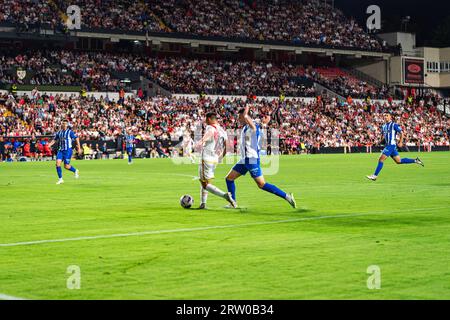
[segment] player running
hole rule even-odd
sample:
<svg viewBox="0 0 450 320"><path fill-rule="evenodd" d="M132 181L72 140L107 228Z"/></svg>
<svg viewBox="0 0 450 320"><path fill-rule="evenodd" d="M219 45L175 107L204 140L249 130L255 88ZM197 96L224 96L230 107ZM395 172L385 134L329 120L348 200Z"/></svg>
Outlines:
<svg viewBox="0 0 450 320"><path fill-rule="evenodd" d="M75 178L78 179L79 177L79 171L69 164L71 160L73 151L72 150L73 140L77 141L76 142L77 150L81 156L82 152L79 139L74 132L70 129L69 124L67 120L63 120L61 126L61 130L56 133L53 140L48 144L50 149L57 141L59 144L58 151L56 161L56 169L59 180L56 184L58 185L64 183L62 178L62 174L61 163L64 162L64 168L74 173Z"/></svg>
<svg viewBox="0 0 450 320"><path fill-rule="evenodd" d="M183 156L187 157L190 159L191 163L195 163L195 160L193 154L193 150L194 142L189 131L187 130L184 132L182 144L183 152Z"/></svg>
<svg viewBox="0 0 450 320"><path fill-rule="evenodd" d="M243 126L240 139L240 159L229 172L226 178L226 182L228 190L232 195L233 199L236 200L236 189L234 180L250 171L251 178L252 177L260 189L276 195L284 199L294 208L296 208L296 203L293 194L284 192L274 185L265 182L260 165L260 148L261 130L260 125L253 120L248 114L249 110L249 105L247 104L245 108L239 110L239 121Z"/></svg>
<svg viewBox="0 0 450 320"><path fill-rule="evenodd" d="M397 142L396 137L398 133L400 136L398 143L398 147L403 147L403 142L404 136L401 127L397 123L393 122L391 114L385 113L384 117L386 122L387 123L382 126L383 138L385 142L385 147L382 152L376 169L374 174L366 177L370 180L375 181L383 167L386 158L390 157L398 164L410 164L415 163L421 165L423 168L424 164L419 158L413 159L405 158L401 159L398 152L397 147Z"/></svg>
<svg viewBox="0 0 450 320"><path fill-rule="evenodd" d="M134 146L135 140L135 136L131 134L127 134L125 130L124 131L124 137L126 146L126 150L128 157L128 165L130 165L134 162L132 162L132 157Z"/></svg>
<svg viewBox="0 0 450 320"><path fill-rule="evenodd" d="M216 113L207 113L205 122L207 124L204 135L200 141L196 145L196 149L201 148L201 161L199 165L199 174L201 186L201 203L199 209L205 209L208 195L209 192L228 201L233 208L237 206L230 192L224 192L210 183L214 178L214 172L220 157L221 158L226 154L226 144L227 136L226 132L222 129L218 123Z"/></svg>

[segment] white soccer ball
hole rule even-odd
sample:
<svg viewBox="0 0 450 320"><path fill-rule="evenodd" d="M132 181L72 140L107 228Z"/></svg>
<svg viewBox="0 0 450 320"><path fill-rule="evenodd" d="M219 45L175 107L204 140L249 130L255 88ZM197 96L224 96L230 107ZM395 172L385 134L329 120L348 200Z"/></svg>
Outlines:
<svg viewBox="0 0 450 320"><path fill-rule="evenodd" d="M189 195L183 195L180 199L180 205L184 208L189 208L193 205L194 201L193 197L192 197Z"/></svg>

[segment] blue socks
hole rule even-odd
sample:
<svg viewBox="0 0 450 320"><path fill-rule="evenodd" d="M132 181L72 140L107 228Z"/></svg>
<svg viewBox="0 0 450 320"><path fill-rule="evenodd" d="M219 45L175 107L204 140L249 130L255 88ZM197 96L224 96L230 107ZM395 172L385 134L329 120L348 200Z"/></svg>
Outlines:
<svg viewBox="0 0 450 320"><path fill-rule="evenodd" d="M414 159L404 158L402 159L401 160L401 164L408 164L415 163L415 160Z"/></svg>
<svg viewBox="0 0 450 320"><path fill-rule="evenodd" d="M63 178L62 177L62 168L60 167L56 167L56 169L59 179Z"/></svg>
<svg viewBox="0 0 450 320"><path fill-rule="evenodd" d="M284 199L286 198L286 193L274 185L267 183L265 183L262 189L263 190L269 192L278 196Z"/></svg>
<svg viewBox="0 0 450 320"><path fill-rule="evenodd" d="M378 176L378 175L382 169L384 164L384 162L379 162L375 171L374 175L377 176Z"/></svg>
<svg viewBox="0 0 450 320"><path fill-rule="evenodd" d="M62 177L62 168L60 167L56 167L56 170L59 178L61 179ZM76 172L76 170L72 165L70 169L68 169L68 170L74 173Z"/></svg>
<svg viewBox="0 0 450 320"><path fill-rule="evenodd" d="M128 162L131 163L132 161L132 156L130 155L128 155Z"/></svg>
<svg viewBox="0 0 450 320"><path fill-rule="evenodd" d="M231 180L226 179L227 188L228 192L230 192L232 196L233 199L236 200L236 189L234 181L229 181Z"/></svg>
<svg viewBox="0 0 450 320"><path fill-rule="evenodd" d="M72 165L71 168L68 170L74 173L76 172L76 170Z"/></svg>
<svg viewBox="0 0 450 320"><path fill-rule="evenodd" d="M415 163L415 159L406 158L402 158L400 164L410 164ZM383 167L384 163L383 162L379 162L374 174L376 176L378 176Z"/></svg>
<svg viewBox="0 0 450 320"><path fill-rule="evenodd" d="M286 193L274 185L268 183L264 183L266 184L262 187L262 191L263 190L276 195L284 199L286 199ZM227 189L231 194L233 199L236 200L236 187L234 181L233 181L226 179Z"/></svg>

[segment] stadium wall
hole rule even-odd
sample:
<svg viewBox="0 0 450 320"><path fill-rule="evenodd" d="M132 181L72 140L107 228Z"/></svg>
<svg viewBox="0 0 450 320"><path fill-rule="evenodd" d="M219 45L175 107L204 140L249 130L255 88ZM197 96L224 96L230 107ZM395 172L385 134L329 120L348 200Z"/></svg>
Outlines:
<svg viewBox="0 0 450 320"><path fill-rule="evenodd" d="M390 58L389 69L390 79L389 84L394 85L402 85L402 57L400 56L395 56Z"/></svg>
<svg viewBox="0 0 450 320"><path fill-rule="evenodd" d="M95 97L97 100L101 97L105 98L107 94L111 101L118 101L119 97L119 93L115 92L88 92L87 95L89 97ZM248 96L236 95L207 95L205 96L214 100L218 98L231 99L241 99L246 100ZM41 94L53 95L60 94L78 97L81 96L79 92L48 91L42 91ZM172 96L176 98L187 98L193 101L197 101L199 99L199 95L195 94L173 94ZM295 99L308 103L315 101L317 99L314 97L285 97L286 100L290 100ZM257 100L264 99L270 101L279 99L279 97L271 96L266 97L262 96L257 96ZM26 95L31 98L31 91L18 91L18 95ZM125 98L131 97L135 97L136 93L135 91L130 93L125 93ZM375 99L371 102L378 102L382 104L387 103L387 100L379 100ZM354 102L358 103L362 103L366 100L360 99L353 99ZM0 94L8 94L8 91L4 90L0 90ZM398 104L402 102L402 100L394 100L393 103Z"/></svg>
<svg viewBox="0 0 450 320"><path fill-rule="evenodd" d="M238 99L247 100L247 96L239 95L207 95L205 96L214 100L222 98L227 99ZM197 101L199 99L199 95L193 94L173 94L172 97L179 98L187 98L193 101ZM315 100L317 98L305 97L285 97L285 99L290 100L295 99L303 101L308 103ZM262 96L257 96L257 100L264 99L270 101L279 99L279 97L271 96L264 97Z"/></svg>
<svg viewBox="0 0 450 320"><path fill-rule="evenodd" d="M354 66L354 69L358 70L367 75L383 83L388 83L388 76L387 72L388 68L387 61L383 60L384 61L380 61L363 65L358 66Z"/></svg>
<svg viewBox="0 0 450 320"><path fill-rule="evenodd" d="M214 100L218 98L222 98L231 100L236 99L240 99L247 100L247 96L235 95L207 95L205 96ZM197 101L199 99L199 95L193 94L174 94L171 96L178 98L187 98L193 101ZM316 101L316 97L285 97L286 100L291 100L296 99L308 103ZM257 100L264 99L270 101L279 99L279 97L271 96L263 97L265 96L257 96ZM383 104L388 102L387 100L373 99L372 102L377 102ZM362 103L366 101L363 99L353 99L353 101L357 103ZM393 104L399 104L403 102L402 100L393 100Z"/></svg>
<svg viewBox="0 0 450 320"><path fill-rule="evenodd" d="M97 99L101 97L105 98L107 95L109 99L111 101L117 102L119 99L119 93L117 92L88 92L86 93L88 97L93 97ZM40 94L53 95L55 95L59 94L78 97L80 96L80 92L55 91L40 91ZM19 96L25 95L29 97L31 97L31 91L16 91ZM136 91L131 92L125 93L125 98L133 97L136 95ZM4 92L8 93L7 91Z"/></svg>

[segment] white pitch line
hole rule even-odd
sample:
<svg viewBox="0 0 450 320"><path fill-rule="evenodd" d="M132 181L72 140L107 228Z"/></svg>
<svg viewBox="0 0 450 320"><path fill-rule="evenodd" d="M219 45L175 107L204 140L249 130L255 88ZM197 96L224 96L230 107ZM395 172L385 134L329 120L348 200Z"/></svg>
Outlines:
<svg viewBox="0 0 450 320"><path fill-rule="evenodd" d="M199 227L161 230L156 230L128 233L90 236L86 236L69 238L55 239L39 240L22 242L8 243L0 244L0 247L7 247L22 246L42 244L88 240L105 239L124 237L140 236L160 234L175 233L201 231L219 229L224 229L244 227L253 226L266 225L288 223L316 220L327 219L345 218L383 214L390 214L427 211L430 211L449 208L450 207L437 207L433 208L422 208L394 211L382 211L352 214L332 215L300 218L292 219L268 221L253 222L238 224Z"/></svg>
<svg viewBox="0 0 450 320"><path fill-rule="evenodd" d="M0 293L0 300L28 300L23 298L22 298L9 295L3 294Z"/></svg>

